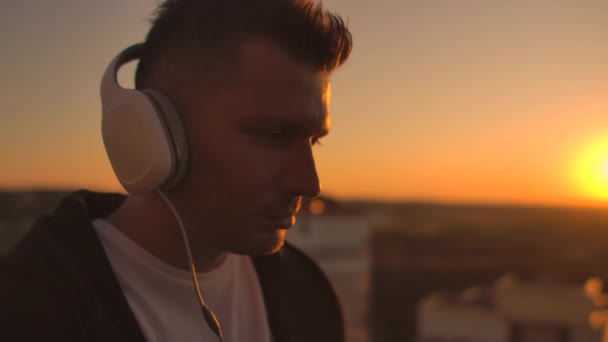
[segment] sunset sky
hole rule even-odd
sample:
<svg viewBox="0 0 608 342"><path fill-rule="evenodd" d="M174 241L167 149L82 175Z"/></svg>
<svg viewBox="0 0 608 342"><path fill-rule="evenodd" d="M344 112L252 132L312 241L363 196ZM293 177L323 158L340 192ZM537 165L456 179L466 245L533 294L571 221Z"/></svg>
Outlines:
<svg viewBox="0 0 608 342"><path fill-rule="evenodd" d="M332 132L317 150L318 168L326 194L345 199L356 198L548 205L608 205L608 1L492 0L395 1L327 0L325 6L347 18L355 43L351 60L334 75L332 107ZM0 188L17 189L46 188L120 190L105 154L100 133L99 79L111 58L124 47L144 39L149 17L159 1L147 0L9 0L0 2L0 129ZM120 79L132 77L126 71Z"/></svg>

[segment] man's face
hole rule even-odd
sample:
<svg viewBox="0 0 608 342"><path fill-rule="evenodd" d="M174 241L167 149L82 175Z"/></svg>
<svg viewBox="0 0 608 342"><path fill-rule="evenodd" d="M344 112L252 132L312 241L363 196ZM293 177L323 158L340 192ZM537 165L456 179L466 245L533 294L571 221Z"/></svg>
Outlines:
<svg viewBox="0 0 608 342"><path fill-rule="evenodd" d="M204 97L197 93L197 86L189 87L179 104L184 114L190 141L191 162L188 173L175 195L187 223L194 244L213 250L247 254L263 254L275 251L283 245L286 229L295 224L295 214L299 208L302 196L311 197L318 195L320 186L313 155L313 146L317 139L326 134L329 128L329 82L328 75L298 63L274 45L262 39L253 39L243 44L240 64L234 80L220 90L216 101L211 104L202 103Z"/></svg>

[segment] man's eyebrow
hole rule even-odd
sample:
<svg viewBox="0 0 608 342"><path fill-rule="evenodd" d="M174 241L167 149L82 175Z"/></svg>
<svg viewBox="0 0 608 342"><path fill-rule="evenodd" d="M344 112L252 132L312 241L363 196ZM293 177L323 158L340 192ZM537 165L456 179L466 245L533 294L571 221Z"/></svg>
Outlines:
<svg viewBox="0 0 608 342"><path fill-rule="evenodd" d="M329 129L328 125L324 122L320 125L306 121L290 120L269 118L258 123L261 125L268 125L278 127L294 133L306 135L313 135L317 137L321 137L325 136L329 133Z"/></svg>

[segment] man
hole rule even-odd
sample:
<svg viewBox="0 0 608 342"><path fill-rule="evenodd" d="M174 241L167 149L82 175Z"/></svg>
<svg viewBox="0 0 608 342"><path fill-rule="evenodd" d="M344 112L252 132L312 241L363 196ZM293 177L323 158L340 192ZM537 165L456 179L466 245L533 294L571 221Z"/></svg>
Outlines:
<svg viewBox="0 0 608 342"><path fill-rule="evenodd" d="M179 114L179 125L167 117L158 120L168 127L183 125L187 150L176 157L179 164L162 183L144 192L124 179L121 163L131 163L145 157L132 154L116 158L116 153L147 144L141 133L123 134L124 124L114 124L130 113L114 113L116 99L102 91L104 111L104 140L112 165L125 188L136 195L100 194L81 190L65 199L53 214L39 219L29 234L0 261L1 338L8 341L56 340L74 341L343 341L342 320L336 297L326 278L311 260L285 242L285 230L292 226L302 197L314 197L321 191L313 156L313 145L329 131L330 73L348 58L352 40L341 19L304 0L168 0L160 6L144 45L137 50L139 61L135 86L162 110L168 98Z"/></svg>

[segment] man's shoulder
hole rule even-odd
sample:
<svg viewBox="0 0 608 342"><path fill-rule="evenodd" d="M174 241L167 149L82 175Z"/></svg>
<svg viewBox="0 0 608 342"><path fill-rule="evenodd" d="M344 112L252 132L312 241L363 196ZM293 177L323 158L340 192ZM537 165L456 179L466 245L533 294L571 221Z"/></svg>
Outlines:
<svg viewBox="0 0 608 342"><path fill-rule="evenodd" d="M325 274L319 266L317 262L304 252L297 247L286 241L281 251L276 254L277 258L282 259L285 264L289 264L291 270L296 271L302 276L301 272L305 272L303 275L307 275L312 277L319 278L319 280L327 280Z"/></svg>
<svg viewBox="0 0 608 342"><path fill-rule="evenodd" d="M71 307L64 302L60 294L45 290L31 284L32 279L27 277L17 277L13 275L7 279L2 278L3 283L0 287L0 304L2 308L0 315L0 329L4 341L37 341L46 340L50 337L60 338L64 341L76 341L79 316Z"/></svg>
<svg viewBox="0 0 608 342"><path fill-rule="evenodd" d="M61 279L64 273L55 263L57 259L48 252L56 248L52 239L47 239L38 222L31 231L6 253L0 257L0 302L1 312L0 329L3 333L3 338L12 336L20 340L28 340L43 339L47 336L62 336L67 337L70 331L63 331L73 326L74 321L77 316L67 299L72 291Z"/></svg>
<svg viewBox="0 0 608 342"><path fill-rule="evenodd" d="M56 243L51 237L46 227L45 218L44 216L37 219L32 228L4 254L0 256L0 277L4 281L0 282L0 286L4 286L7 279L12 279L16 282L25 281L29 278L38 282L44 281L45 275L49 275L50 270L49 267L55 258L52 254L52 250L57 249Z"/></svg>
<svg viewBox="0 0 608 342"><path fill-rule="evenodd" d="M254 264L256 268L266 302L270 325L279 340L288 340L298 336L297 341L343 341L343 326L342 315L337 296L330 282L324 273L314 260L291 244L286 243L280 251L272 255L253 257ZM309 329L312 326L317 327L318 331ZM320 330L324 333L319 335Z"/></svg>
<svg viewBox="0 0 608 342"><path fill-rule="evenodd" d="M29 231L5 254L0 256L0 289L16 290L33 288L38 292L52 292L59 296L64 293L73 293L83 288L82 284L91 267L103 266L108 267L103 250L89 218L88 213L95 205L101 206L104 211L107 204L101 205L97 203L111 200L116 201L116 196L103 194L97 195L102 201L98 200L91 206L84 205L88 198L94 195L89 192L81 190L68 195L63 199L53 213L48 215L43 215L37 218Z"/></svg>
<svg viewBox="0 0 608 342"><path fill-rule="evenodd" d="M41 216L36 220L31 229L4 254L0 256L0 288L7 291L0 291L0 295L6 296L12 294L16 295L33 291L32 296L44 293L53 292L57 298L63 291L67 290L66 277L72 267L69 265L70 261L64 247L54 237L49 228L47 216ZM11 297L1 297L6 300Z"/></svg>
<svg viewBox="0 0 608 342"><path fill-rule="evenodd" d="M1 337L12 336L6 340L25 341L43 340L82 341L120 341L124 340L142 341L143 337L123 295L91 220L109 213L125 199L121 194L100 194L82 190L66 196L52 214L38 218L28 233L6 254L0 257L0 315L8 319L0 319Z"/></svg>
<svg viewBox="0 0 608 342"><path fill-rule="evenodd" d="M120 194L97 194L84 190L80 190L64 197L52 214L44 215L37 218L27 233L9 249L7 253L0 256L0 277L17 274L48 281L58 280L65 285L65 279L62 275L76 273L85 269L91 258L98 259L103 258L103 253L101 245L92 225L89 214L105 213L123 199Z"/></svg>
<svg viewBox="0 0 608 342"><path fill-rule="evenodd" d="M3 337L10 336L36 336L42 331L54 330L60 327L69 327L75 315L71 314L70 306L66 299L67 289L59 286L39 270L26 268L21 265L14 263L14 259L3 256L0 260L0 305L3 319L0 320L0 329L3 333Z"/></svg>

